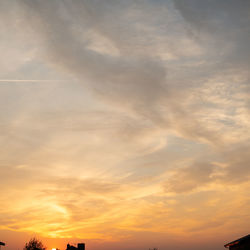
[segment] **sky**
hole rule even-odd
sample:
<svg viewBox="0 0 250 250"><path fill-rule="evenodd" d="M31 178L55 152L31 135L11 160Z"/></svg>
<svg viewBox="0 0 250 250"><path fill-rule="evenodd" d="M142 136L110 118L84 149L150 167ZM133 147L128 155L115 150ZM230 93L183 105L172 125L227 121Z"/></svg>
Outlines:
<svg viewBox="0 0 250 250"><path fill-rule="evenodd" d="M11 250L21 249L31 236L39 237L50 250L53 246L64 250L67 243L85 242L88 250L106 249L117 250L141 250L157 247L161 250L178 250L187 249L222 250L224 244L250 233L250 73L250 1L245 0L62 0L0 0L0 146L1 150L0 165L0 240L8 244L2 249Z"/></svg>

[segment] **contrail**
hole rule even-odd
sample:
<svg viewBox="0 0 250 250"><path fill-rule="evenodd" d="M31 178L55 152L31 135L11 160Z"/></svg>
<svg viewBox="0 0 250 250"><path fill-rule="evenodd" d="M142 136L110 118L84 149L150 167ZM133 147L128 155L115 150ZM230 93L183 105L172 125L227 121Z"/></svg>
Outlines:
<svg viewBox="0 0 250 250"><path fill-rule="evenodd" d="M67 81L65 80L55 80L51 79L53 80L49 80L33 79L0 79L0 82L53 82L51 81L56 82L54 81L58 82Z"/></svg>

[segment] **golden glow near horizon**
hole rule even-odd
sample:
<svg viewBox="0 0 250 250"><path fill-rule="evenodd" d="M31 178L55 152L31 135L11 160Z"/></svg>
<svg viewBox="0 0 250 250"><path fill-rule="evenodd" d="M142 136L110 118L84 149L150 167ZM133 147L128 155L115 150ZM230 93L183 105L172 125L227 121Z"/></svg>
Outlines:
<svg viewBox="0 0 250 250"><path fill-rule="evenodd" d="M184 245L188 249L201 249L204 244L214 250L220 250L224 243L249 233L250 209L249 195L250 183L250 98L249 65L250 58L249 39L249 3L245 1L206 1L191 0L131 1L86 0L64 1L2 0L0 4L0 50L2 59L0 63L0 139L1 153L0 168L1 174L0 191L0 229L1 241L8 241L5 250L21 249L28 237L34 235L43 238L49 249L64 249L67 242L87 242L90 249L146 249L156 247L160 249L180 249ZM18 242L12 243L10 238L19 238Z"/></svg>

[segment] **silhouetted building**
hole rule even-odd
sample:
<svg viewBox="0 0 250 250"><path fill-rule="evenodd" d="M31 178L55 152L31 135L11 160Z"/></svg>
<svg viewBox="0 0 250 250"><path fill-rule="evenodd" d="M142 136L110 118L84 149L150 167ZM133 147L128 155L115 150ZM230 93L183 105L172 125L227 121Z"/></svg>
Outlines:
<svg viewBox="0 0 250 250"><path fill-rule="evenodd" d="M249 250L250 248L250 234L246 236L238 239L229 243L228 243L225 245L224 246L225 248L229 248L229 250Z"/></svg>
<svg viewBox="0 0 250 250"><path fill-rule="evenodd" d="M4 242L0 242L0 248L1 250L1 246L5 246L5 243Z"/></svg>
<svg viewBox="0 0 250 250"><path fill-rule="evenodd" d="M78 250L85 250L85 244L83 243L79 243L78 246Z"/></svg>
<svg viewBox="0 0 250 250"><path fill-rule="evenodd" d="M78 243L78 246L76 247L74 246L69 245L71 244L67 244L67 249L65 250L85 250L85 243Z"/></svg>

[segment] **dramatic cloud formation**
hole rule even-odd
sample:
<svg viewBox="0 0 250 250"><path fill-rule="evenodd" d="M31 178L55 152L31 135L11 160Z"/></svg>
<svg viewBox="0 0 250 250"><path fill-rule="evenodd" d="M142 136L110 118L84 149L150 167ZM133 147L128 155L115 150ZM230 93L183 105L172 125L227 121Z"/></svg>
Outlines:
<svg viewBox="0 0 250 250"><path fill-rule="evenodd" d="M0 103L1 187L0 228L5 238L36 233L50 242L48 238L79 239L87 241L93 250L101 246L111 249L146 249L150 247L181 249L185 246L190 249L220 249L225 241L248 233L250 169L250 88L249 79L250 49L250 1L216 0L209 1L185 0L76 0L72 1L56 0L1 0L0 5L0 50L2 57L0 64Z"/></svg>

